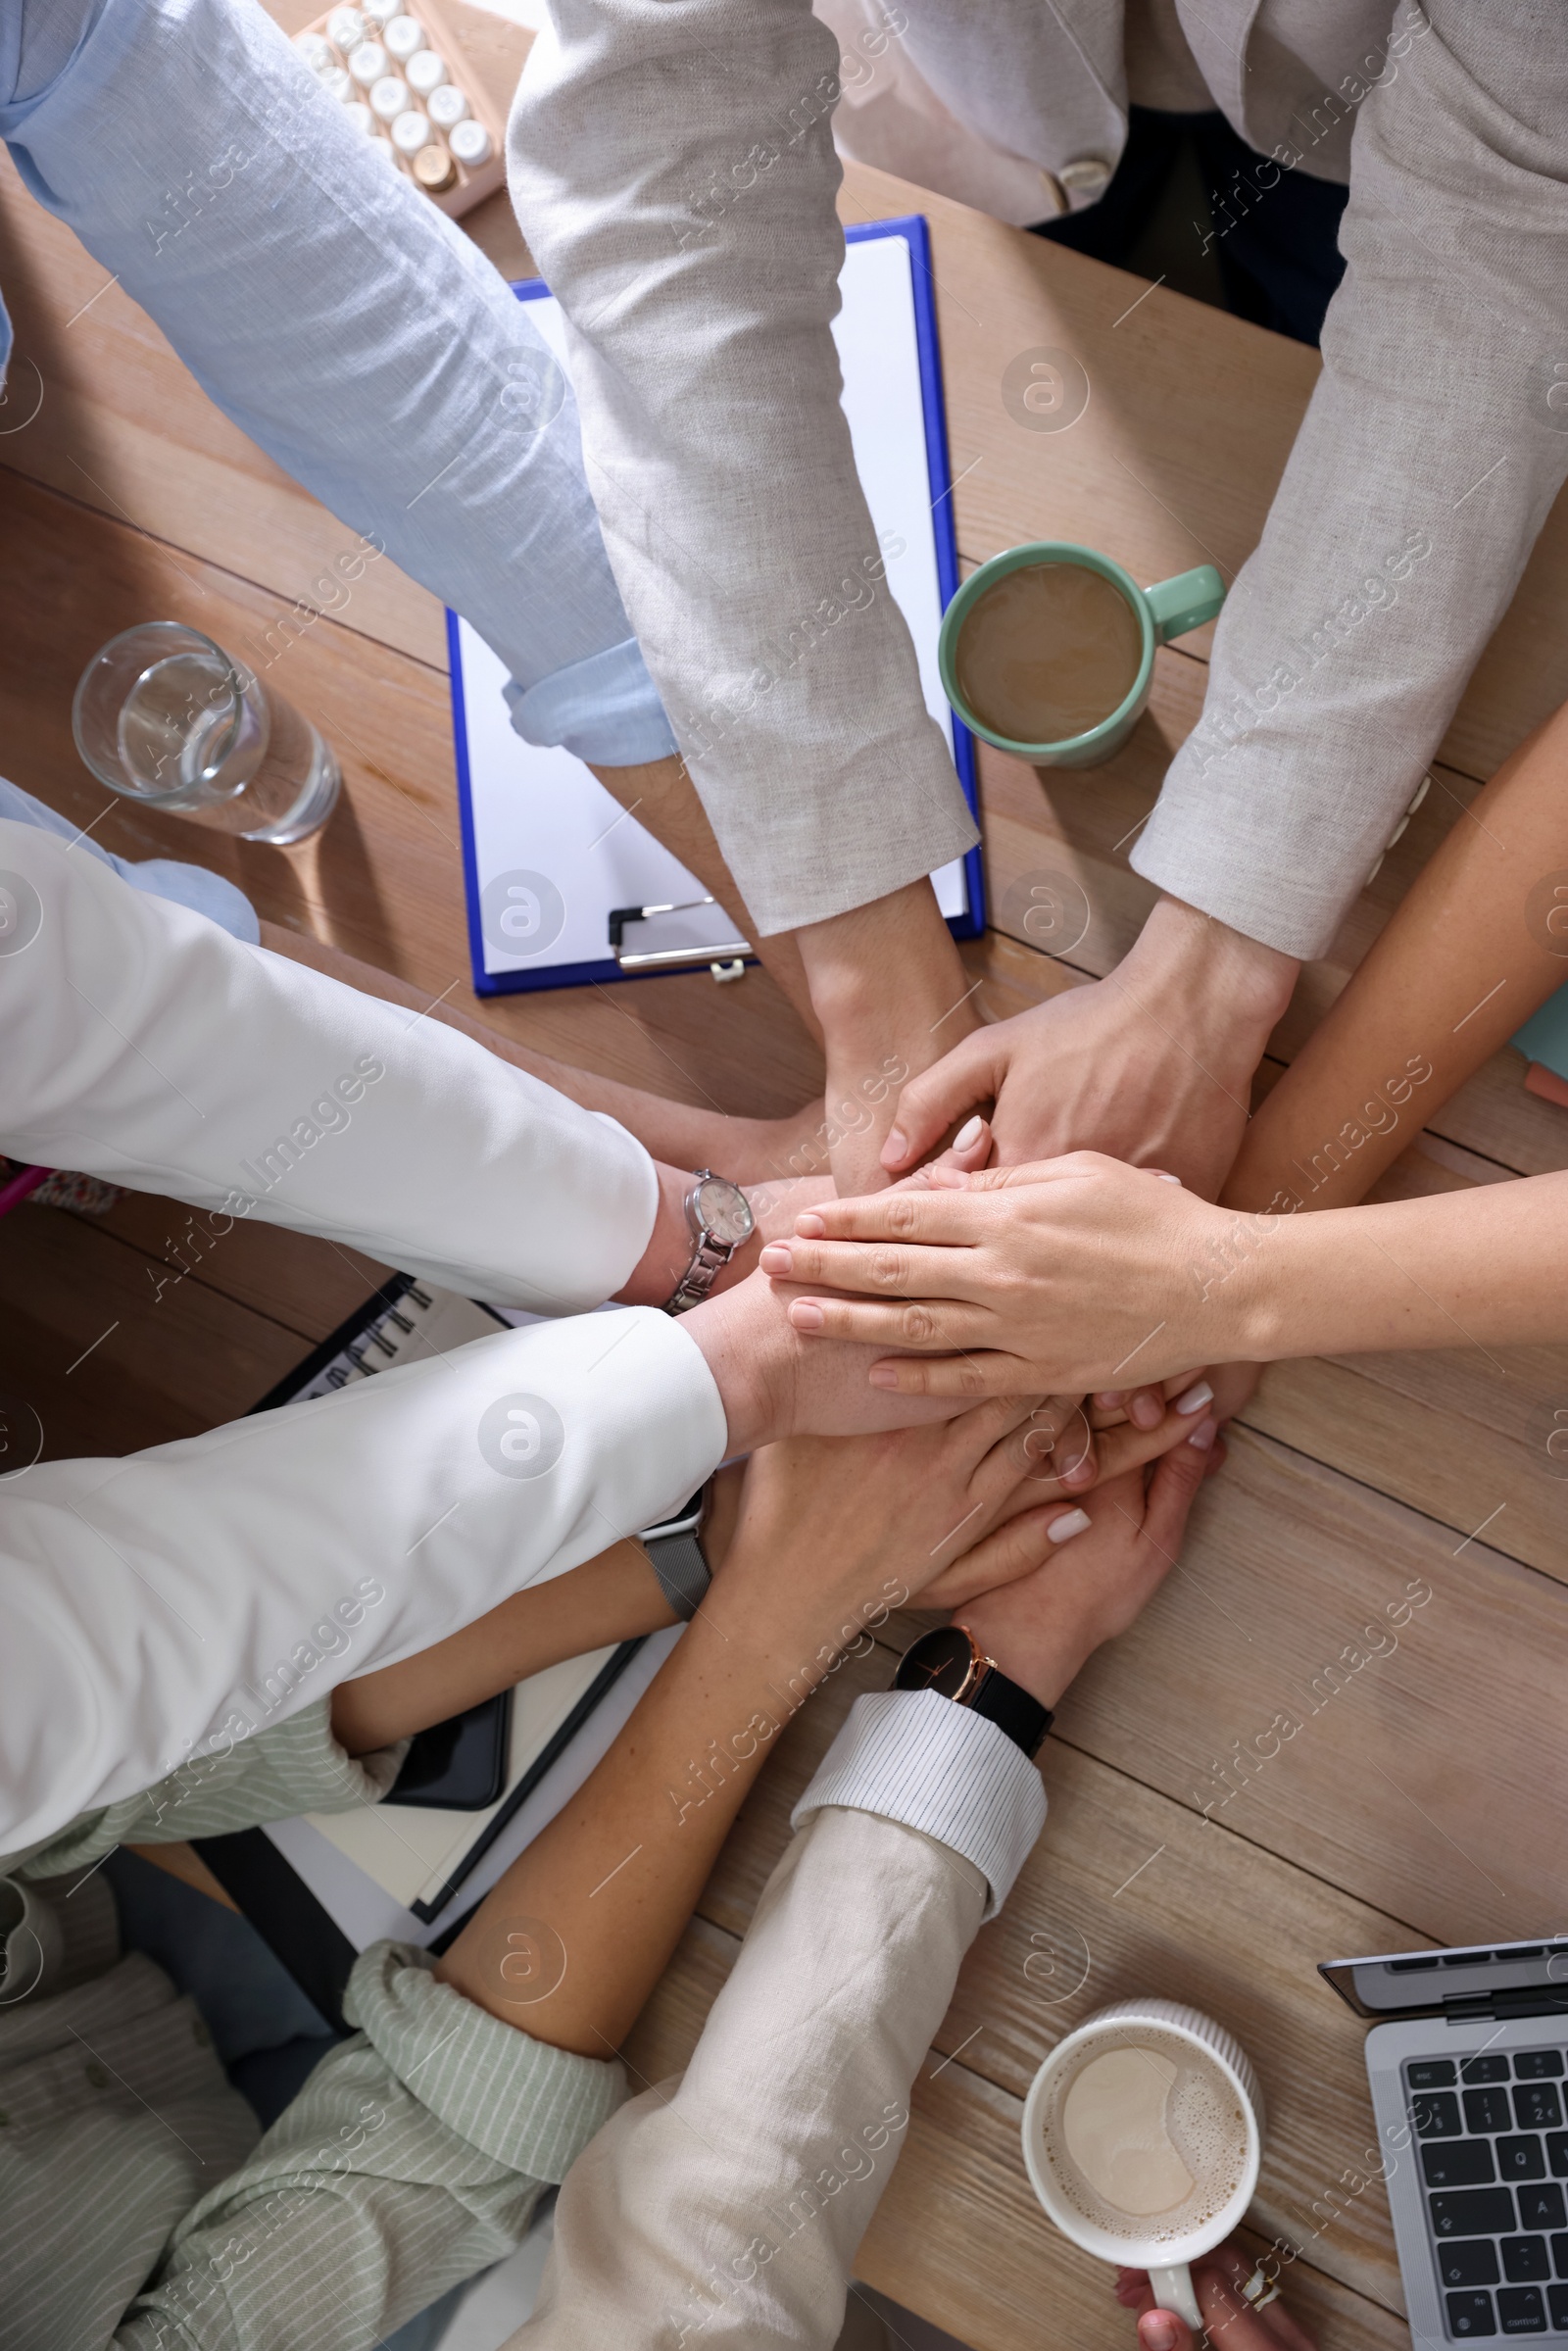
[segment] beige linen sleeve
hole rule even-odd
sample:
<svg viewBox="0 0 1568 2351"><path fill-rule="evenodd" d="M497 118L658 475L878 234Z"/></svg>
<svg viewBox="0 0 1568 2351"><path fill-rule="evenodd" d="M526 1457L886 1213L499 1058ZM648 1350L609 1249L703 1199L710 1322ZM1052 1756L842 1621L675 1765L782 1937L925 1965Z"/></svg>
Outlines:
<svg viewBox="0 0 1568 2351"><path fill-rule="evenodd" d="M727 861L764 935L829 916L887 894L959 855L976 837L944 740L924 709L911 641L887 582L900 551L879 548L855 467L832 335L844 243L833 204L841 172L831 139L838 45L803 0L560 0L530 52L508 134L511 193L533 254L565 313L588 479L622 598Z"/></svg>
<svg viewBox="0 0 1568 2351"><path fill-rule="evenodd" d="M1250 936L1298 956L1321 955L1419 787L1477 660L1507 605L1568 466L1568 51L1556 13L1518 9L1501 0L1433 0L1425 11L1402 6L1374 88L1347 76L1345 102L1356 109L1349 199L1340 235L1348 268L1324 328L1322 372L1256 551L1239 574L1218 627L1202 719L1176 758L1132 864L1152 881Z"/></svg>
<svg viewBox="0 0 1568 2351"><path fill-rule="evenodd" d="M701 2343L705 2351L757 2351L775 2343L828 2351L840 2331L853 2258L904 2143L910 2083L949 2004L957 1968L980 1923L988 1885L974 1865L919 1831L858 1810L824 1809L798 1835L767 1885L740 1955L682 2080L654 2087L622 2109L573 2165L557 2208L554 2247L536 2316L512 2339L511 2351L581 2351Z"/></svg>

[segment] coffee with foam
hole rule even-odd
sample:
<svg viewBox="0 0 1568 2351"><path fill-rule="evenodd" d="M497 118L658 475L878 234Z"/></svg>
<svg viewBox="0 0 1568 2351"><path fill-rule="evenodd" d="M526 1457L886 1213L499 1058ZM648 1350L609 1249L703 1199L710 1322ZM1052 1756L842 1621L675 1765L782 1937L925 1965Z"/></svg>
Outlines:
<svg viewBox="0 0 1568 2351"><path fill-rule="evenodd" d="M1085 2220L1115 2237L1142 2244L1176 2243L1216 2219L1236 2195L1247 2174L1250 2135L1242 2105L1225 2072L1184 2036L1136 2023L1107 2032L1087 2045L1057 2082L1039 2127L1041 2150L1061 2192Z"/></svg>

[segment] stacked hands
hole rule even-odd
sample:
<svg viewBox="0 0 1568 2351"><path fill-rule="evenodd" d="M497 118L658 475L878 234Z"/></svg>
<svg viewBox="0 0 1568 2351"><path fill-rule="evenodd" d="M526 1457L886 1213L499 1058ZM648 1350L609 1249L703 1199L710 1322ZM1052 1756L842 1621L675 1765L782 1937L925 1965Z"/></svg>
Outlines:
<svg viewBox="0 0 1568 2351"><path fill-rule="evenodd" d="M1053 1709L1093 1650L1126 1630L1174 1561L1193 1496L1223 1458L1223 1445L1200 1450L1177 1444L1162 1457L1102 1470L1095 1524L1077 1509L1062 1510L1052 1455L1058 1425L1048 1398L1026 1396L985 1399L936 1428L907 1428L856 1439L796 1438L753 1454L738 1499L714 1510L714 1590L704 1616L733 1599L740 1612L727 1638L786 1649L768 1632L773 1618L806 1612L819 1624L815 1655L825 1662L889 1610L906 1602L955 1611L1003 1671Z"/></svg>
<svg viewBox="0 0 1568 2351"><path fill-rule="evenodd" d="M1065 1494L1078 1494L1183 1443L1202 1454L1250 1389L1271 1337L1247 1282L1224 1285L1225 1238L1236 1218L1186 1192L1174 1177L1085 1152L1015 1168L965 1166L992 1148L984 1120L974 1119L959 1141L968 1147L893 1189L857 1200L791 1200L793 1231L772 1230L762 1241L757 1267L773 1285L793 1333L808 1344L832 1339L856 1350L856 1375L905 1412L981 1396L1037 1396L1029 1441ZM1192 1367L1238 1355L1206 1377Z"/></svg>
<svg viewBox="0 0 1568 2351"><path fill-rule="evenodd" d="M1266 1348L1270 1337L1247 1283L1223 1283L1232 1214L1184 1191L1176 1177L1085 1151L1028 1165L972 1169L939 1162L892 1191L797 1209L793 1234L767 1240L758 1260L762 1271L789 1290L788 1318L799 1333L899 1349L870 1369L872 1385L907 1396L974 1396L1039 1388L1116 1397L1145 1408L1197 1362Z"/></svg>

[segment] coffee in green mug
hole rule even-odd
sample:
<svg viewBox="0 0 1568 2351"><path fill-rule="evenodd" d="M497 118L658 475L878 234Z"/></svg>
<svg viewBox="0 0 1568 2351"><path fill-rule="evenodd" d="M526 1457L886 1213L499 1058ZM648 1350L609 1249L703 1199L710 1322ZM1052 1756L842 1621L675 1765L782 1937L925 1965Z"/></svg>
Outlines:
<svg viewBox="0 0 1568 2351"><path fill-rule="evenodd" d="M1090 766L1112 756L1125 742L1148 701L1155 647L1216 615L1226 593L1217 571L1207 564L1145 590L1112 559L1069 543L1042 542L1016 547L980 567L959 590L943 620L938 659L944 689L958 717L983 739L1040 765Z"/></svg>

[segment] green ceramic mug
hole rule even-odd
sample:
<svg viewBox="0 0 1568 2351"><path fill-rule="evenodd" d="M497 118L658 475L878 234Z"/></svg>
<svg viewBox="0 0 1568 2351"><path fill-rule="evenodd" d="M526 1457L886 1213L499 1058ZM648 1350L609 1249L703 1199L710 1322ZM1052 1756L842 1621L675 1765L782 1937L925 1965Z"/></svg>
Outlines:
<svg viewBox="0 0 1568 2351"><path fill-rule="evenodd" d="M1126 741L1149 700L1155 648L1215 617L1223 604L1226 590L1217 570L1207 563L1145 589L1117 563L1093 549L1066 542L1038 542L1022 544L987 562L965 581L944 614L939 641L939 670L946 697L962 723L983 740L1040 766L1090 767L1111 758ZM1133 684L1119 705L1094 728L1055 743L1025 743L1006 737L986 724L968 706L957 685L956 654L959 630L978 598L997 581L1016 569L1048 563L1072 563L1095 571L1118 589L1134 613L1141 636L1141 658Z"/></svg>

